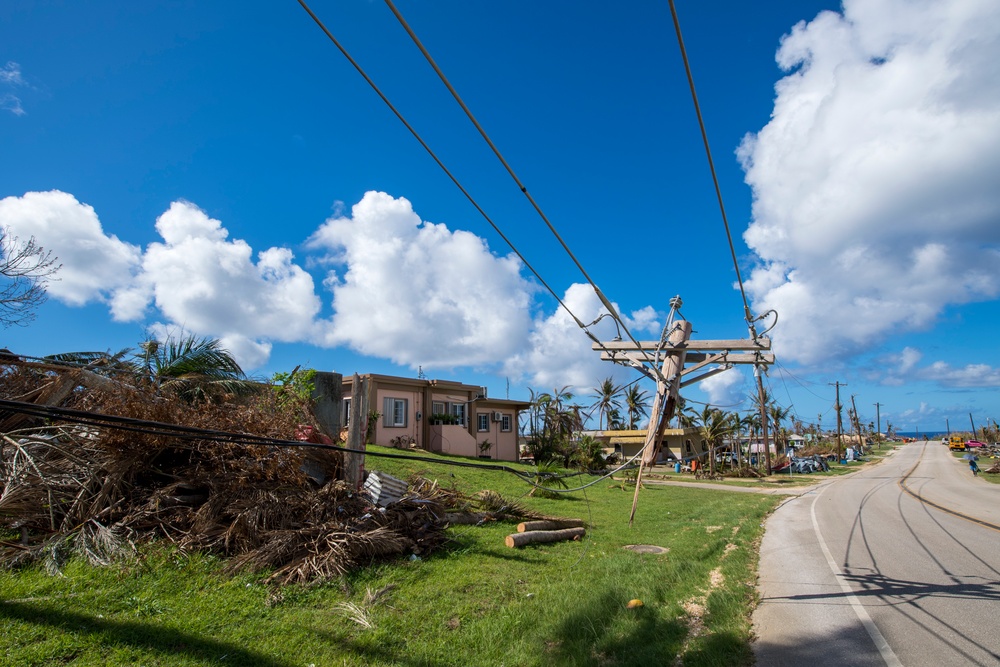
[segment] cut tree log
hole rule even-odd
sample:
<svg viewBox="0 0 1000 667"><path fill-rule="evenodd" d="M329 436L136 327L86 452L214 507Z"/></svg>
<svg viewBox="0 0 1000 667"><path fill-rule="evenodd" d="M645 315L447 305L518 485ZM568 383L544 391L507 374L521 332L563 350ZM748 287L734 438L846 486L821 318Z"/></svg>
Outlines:
<svg viewBox="0 0 1000 667"><path fill-rule="evenodd" d="M582 527L576 527L559 530L545 531L533 531L508 535L505 539L506 546L512 548L521 547L533 543L543 543L563 541L583 537L586 530Z"/></svg>
<svg viewBox="0 0 1000 667"><path fill-rule="evenodd" d="M574 519L569 518L565 519L538 520L524 522L517 524L517 532L522 533L536 531L541 531L558 530L568 528L584 527L586 523L581 519Z"/></svg>

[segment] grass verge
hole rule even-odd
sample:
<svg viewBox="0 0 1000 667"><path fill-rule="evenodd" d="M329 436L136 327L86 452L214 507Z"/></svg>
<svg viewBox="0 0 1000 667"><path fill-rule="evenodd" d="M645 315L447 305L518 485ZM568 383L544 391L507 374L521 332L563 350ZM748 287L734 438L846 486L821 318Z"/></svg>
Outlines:
<svg viewBox="0 0 1000 667"><path fill-rule="evenodd" d="M223 576L221 560L196 554L180 554L167 543L146 548L137 563L96 570L76 560L55 578L39 568L0 573L0 665L254 665L276 667L391 665L414 666L479 665L630 665L671 664L679 655L684 665L752 665L750 613L755 602L756 550L765 516L780 499L770 496L668 486L644 487L633 527L627 526L633 491L607 480L558 500L528 497L529 487L513 476L501 473L369 457L366 466L404 478L416 472L469 493L489 488L545 513L585 519L590 526L584 540L508 549L502 542L514 524L452 527L448 548L429 558L376 564L321 586L272 589L261 584L263 576ZM669 549L665 554L639 554L623 547L645 543ZM582 483L595 478L573 477L571 483ZM637 598L643 606L628 607Z"/></svg>

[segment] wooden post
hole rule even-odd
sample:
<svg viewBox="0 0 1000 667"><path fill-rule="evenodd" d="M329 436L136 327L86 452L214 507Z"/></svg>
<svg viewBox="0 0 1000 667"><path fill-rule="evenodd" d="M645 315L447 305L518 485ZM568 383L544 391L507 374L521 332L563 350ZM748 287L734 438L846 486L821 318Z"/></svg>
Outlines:
<svg viewBox="0 0 1000 667"><path fill-rule="evenodd" d="M349 453L345 455L345 480L353 489L360 490L364 479L364 455L369 407L368 394L368 379L361 379L356 372L352 377L351 410L351 416L349 426L347 448L353 450L360 450L360 453Z"/></svg>
<svg viewBox="0 0 1000 667"><path fill-rule="evenodd" d="M650 416L650 421L644 445L643 454L636 480L636 486L629 521L631 526L635 515L643 470L646 465L654 465L662 444L663 434L667 424L673 416L680 385L681 375L684 368L686 350L684 346L690 337L692 327L690 322L681 319L669 335L667 344L664 351L668 353L661 366L661 378L657 383L657 390Z"/></svg>
<svg viewBox="0 0 1000 667"><path fill-rule="evenodd" d="M765 450L766 475L771 475L771 467L770 446L768 436L768 421L767 406L765 400L765 393L762 380L760 367L758 366L755 371L758 386L761 417L762 439Z"/></svg>
<svg viewBox="0 0 1000 667"><path fill-rule="evenodd" d="M843 453L842 438L842 415L841 413L842 407L839 396L839 390L841 386L847 386L846 383L841 383L837 380L834 384L836 388L836 401L835 408L837 412L837 460L838 464L842 457Z"/></svg>

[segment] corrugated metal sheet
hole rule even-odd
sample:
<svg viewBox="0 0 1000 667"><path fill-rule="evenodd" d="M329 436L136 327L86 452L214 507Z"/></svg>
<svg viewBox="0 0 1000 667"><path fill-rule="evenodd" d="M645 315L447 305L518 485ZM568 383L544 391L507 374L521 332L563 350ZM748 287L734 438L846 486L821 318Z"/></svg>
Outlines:
<svg viewBox="0 0 1000 667"><path fill-rule="evenodd" d="M385 507L400 500L405 494L408 487L407 483L383 472L371 471L362 488L375 504L381 507Z"/></svg>

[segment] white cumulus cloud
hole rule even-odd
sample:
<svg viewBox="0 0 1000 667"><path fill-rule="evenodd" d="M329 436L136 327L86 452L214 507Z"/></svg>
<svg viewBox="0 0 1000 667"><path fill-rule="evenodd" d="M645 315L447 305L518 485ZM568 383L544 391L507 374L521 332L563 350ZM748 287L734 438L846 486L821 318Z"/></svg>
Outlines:
<svg viewBox="0 0 1000 667"><path fill-rule="evenodd" d="M531 319L537 287L520 275L521 264L514 255L498 256L476 234L421 220L408 200L370 191L345 215L339 214L324 222L308 240L306 266L327 271L323 284L332 296L333 316L321 319L322 302L312 275L297 264L289 248L273 247L257 252L192 202L176 201L154 222L161 239L143 249L105 234L95 211L65 192L41 192L0 200L0 223L22 238L33 237L55 253L64 266L48 290L55 299L76 307L95 301L106 303L117 322L140 322L156 337L191 335L218 338L246 369L265 365L276 342L297 342L329 347L346 346L362 354L414 367L437 368L474 367L498 369L542 387L573 385L581 391L610 375L618 382L634 378L634 372L602 361L590 348L590 340L563 310ZM586 323L605 311L590 286L576 284L566 291L565 302ZM624 318L631 331L659 334L658 313L647 305ZM601 339L610 339L618 333L610 317L591 328Z"/></svg>
<svg viewBox="0 0 1000 667"><path fill-rule="evenodd" d="M48 286L48 292L54 298L74 306L80 306L95 300L106 301L115 290L129 284L140 260L140 248L121 241L114 235L106 235L95 211L91 206L81 203L71 194L55 190L47 192L29 192L21 197L8 197L0 200L0 225L23 242L33 237L39 245L52 252L61 266Z"/></svg>
<svg viewBox="0 0 1000 667"><path fill-rule="evenodd" d="M705 392L708 397L708 403L714 406L725 407L731 407L742 403L747 396L746 389L746 375L738 368L730 368L730 369L709 377L699 382L695 386Z"/></svg>
<svg viewBox="0 0 1000 667"><path fill-rule="evenodd" d="M898 0L844 0L843 13L823 12L810 22L799 23L783 40L776 59L789 74L778 82L772 119L757 135L748 135L738 151L754 195L753 218L744 238L760 260L746 284L757 310L775 308L781 317L773 337L783 357L809 363L827 356L863 351L893 332L929 327L945 306L1000 296L1000 67L1000 13L992 0L944 0L937 2Z"/></svg>
<svg viewBox="0 0 1000 667"><path fill-rule="evenodd" d="M492 254L485 241L472 233L420 220L408 200L379 192L367 192L348 216L336 216L326 221L309 241L309 247L329 252L328 261L345 267L340 274L331 273L325 285L332 291L335 312L321 342L327 345L346 345L363 354L385 358L412 367L441 368L495 364L521 349L526 341L530 324L529 310L533 288L520 274L520 263L513 255L499 256Z"/></svg>
<svg viewBox="0 0 1000 667"><path fill-rule="evenodd" d="M292 251L284 248L273 247L257 253L255 262L251 247L241 239L229 240L227 230L194 204L178 200L156 220L156 228L164 241L149 244L142 258L141 270L132 286L117 292L112 303L112 312L116 319L127 321L142 319L151 303L172 323L195 335L219 337L225 346L250 367L264 363L270 354L271 341L300 341L309 339L315 329L315 319L321 307L311 275L294 263Z"/></svg>
<svg viewBox="0 0 1000 667"><path fill-rule="evenodd" d="M907 347L897 354L887 355L879 365L885 369L879 380L884 384L891 386L901 386L909 382L922 381L937 384L946 388L975 388L1000 387L1000 369L986 364L978 363L957 367L941 360L921 365L923 355L917 348Z"/></svg>
<svg viewBox="0 0 1000 667"><path fill-rule="evenodd" d="M637 372L601 359L599 353L592 350L592 341L565 310L561 308L548 316L538 318L534 324L527 347L509 359L505 365L505 372L519 378L525 378L529 384L548 390L567 385L578 389L592 387L603 378L611 376L620 381L627 378L634 379ZM592 288L586 284L574 283L564 293L563 302L585 325L607 311ZM649 306L627 315L622 314L624 322L635 337L642 332L660 335L660 327L655 310ZM606 317L589 329L600 340L612 340L618 333L612 318Z"/></svg>

